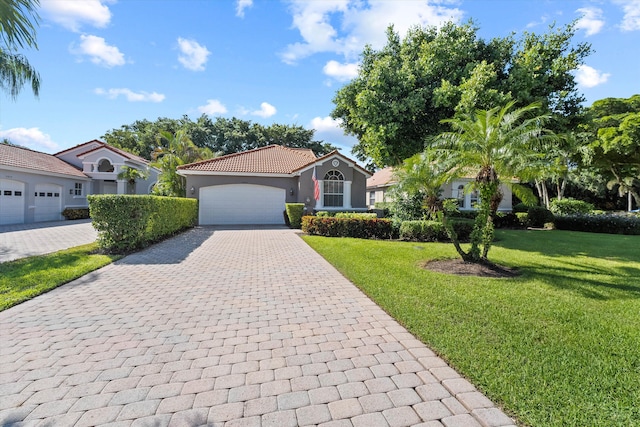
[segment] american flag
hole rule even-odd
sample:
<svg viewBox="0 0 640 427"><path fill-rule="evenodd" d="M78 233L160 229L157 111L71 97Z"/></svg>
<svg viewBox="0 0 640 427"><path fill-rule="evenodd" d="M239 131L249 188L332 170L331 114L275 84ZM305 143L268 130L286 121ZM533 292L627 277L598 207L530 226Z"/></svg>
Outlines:
<svg viewBox="0 0 640 427"><path fill-rule="evenodd" d="M314 166L314 168L312 178L312 180L314 184L314 198L317 202L319 200L320 196L319 182L318 181L316 175L316 170Z"/></svg>

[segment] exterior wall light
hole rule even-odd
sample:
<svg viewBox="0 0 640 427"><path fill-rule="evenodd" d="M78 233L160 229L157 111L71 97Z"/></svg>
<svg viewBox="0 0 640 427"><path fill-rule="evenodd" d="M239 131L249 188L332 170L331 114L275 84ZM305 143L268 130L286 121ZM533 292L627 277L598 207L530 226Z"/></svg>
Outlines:
<svg viewBox="0 0 640 427"><path fill-rule="evenodd" d="M190 189L190 192L192 195L195 194L195 189L193 185Z"/></svg>

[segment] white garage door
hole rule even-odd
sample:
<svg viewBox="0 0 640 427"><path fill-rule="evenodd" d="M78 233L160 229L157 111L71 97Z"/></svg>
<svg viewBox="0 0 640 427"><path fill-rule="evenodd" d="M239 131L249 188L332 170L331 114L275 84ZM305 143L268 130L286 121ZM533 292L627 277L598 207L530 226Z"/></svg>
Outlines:
<svg viewBox="0 0 640 427"><path fill-rule="evenodd" d="M201 188L199 192L199 224L204 225L245 224L284 224L284 214L286 194L284 189L268 186L245 184L231 184L227 185L212 186Z"/></svg>
<svg viewBox="0 0 640 427"><path fill-rule="evenodd" d="M61 197L62 187L54 184L38 184L35 188L35 203L34 222L50 221L62 220L61 211Z"/></svg>
<svg viewBox="0 0 640 427"><path fill-rule="evenodd" d="M24 183L19 182L12 180L0 179L0 225L24 223L24 212L25 202Z"/></svg>

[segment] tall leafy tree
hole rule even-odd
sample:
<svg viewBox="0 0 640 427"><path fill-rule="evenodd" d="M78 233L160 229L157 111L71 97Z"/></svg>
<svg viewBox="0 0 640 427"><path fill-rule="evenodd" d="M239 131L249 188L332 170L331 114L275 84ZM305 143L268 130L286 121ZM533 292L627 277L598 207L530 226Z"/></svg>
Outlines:
<svg viewBox="0 0 640 427"><path fill-rule="evenodd" d="M0 88L15 100L25 84L29 83L35 96L39 96L40 80L39 73L31 66L26 57L17 51L21 49L30 48L37 49L36 34L36 27L39 21L39 17L36 10L39 5L39 0L1 0L0 5Z"/></svg>
<svg viewBox="0 0 640 427"><path fill-rule="evenodd" d="M577 91L573 72L590 52L589 44L572 45L576 25L572 24L557 29L553 27L544 36L526 32L519 40L512 36L485 41L478 36L478 28L470 22L463 25L449 23L440 28L411 28L402 40L391 26L387 31L387 43L381 50L365 47L358 76L338 91L334 98L333 118L340 119L344 130L359 139L353 151L360 160L371 159L376 166L398 165L405 159L423 150L431 137L446 130L442 120L458 115L471 114L477 109L487 109L513 101L516 107L523 107L535 102L541 105L542 111L551 115L550 127L559 132L569 128L581 120L580 105L583 99Z"/></svg>
<svg viewBox="0 0 640 427"><path fill-rule="evenodd" d="M635 198L636 205L640 207L640 95L635 95L629 98L608 98L594 102L589 111L592 119L586 127L590 134L590 141L584 156L584 166L596 170L608 183L609 188L617 187L621 196L628 195L629 199L628 209L631 210L631 197Z"/></svg>
<svg viewBox="0 0 640 427"><path fill-rule="evenodd" d="M433 139L432 146L440 159L450 165L449 180L462 175L475 174L473 185L479 194L478 212L471 237L471 248L464 252L458 241L449 221L445 220L445 224L458 252L466 262L488 262L487 255L493 241L494 233L494 218L503 196L500 190L500 184L509 185L520 199L530 203L535 197L529 188L512 183L513 177L528 176L540 159L540 152L537 146L545 139L552 139L545 135L544 123L548 121L549 115L532 115L539 107L539 103L515 109L513 100L501 108L497 107L487 110L478 110L473 113L464 113L455 118L443 120L451 126L452 131L441 133Z"/></svg>

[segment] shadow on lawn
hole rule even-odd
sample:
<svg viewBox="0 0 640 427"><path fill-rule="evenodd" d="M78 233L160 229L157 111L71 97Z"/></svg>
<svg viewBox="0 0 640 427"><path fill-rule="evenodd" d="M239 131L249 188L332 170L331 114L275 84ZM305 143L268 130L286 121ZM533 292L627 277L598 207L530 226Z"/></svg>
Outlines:
<svg viewBox="0 0 640 427"><path fill-rule="evenodd" d="M640 268L627 266L604 268L585 263L573 262L564 262L562 267L551 267L547 264L540 264L532 263L523 268L529 274L555 288L577 293L587 298L601 300L626 299L640 299L640 283L637 278L640 277Z"/></svg>
<svg viewBox="0 0 640 427"><path fill-rule="evenodd" d="M195 250L199 247L215 232L213 228L195 227L178 235L153 245L138 252L129 255L114 263L117 265L168 264L177 264L183 261Z"/></svg>

